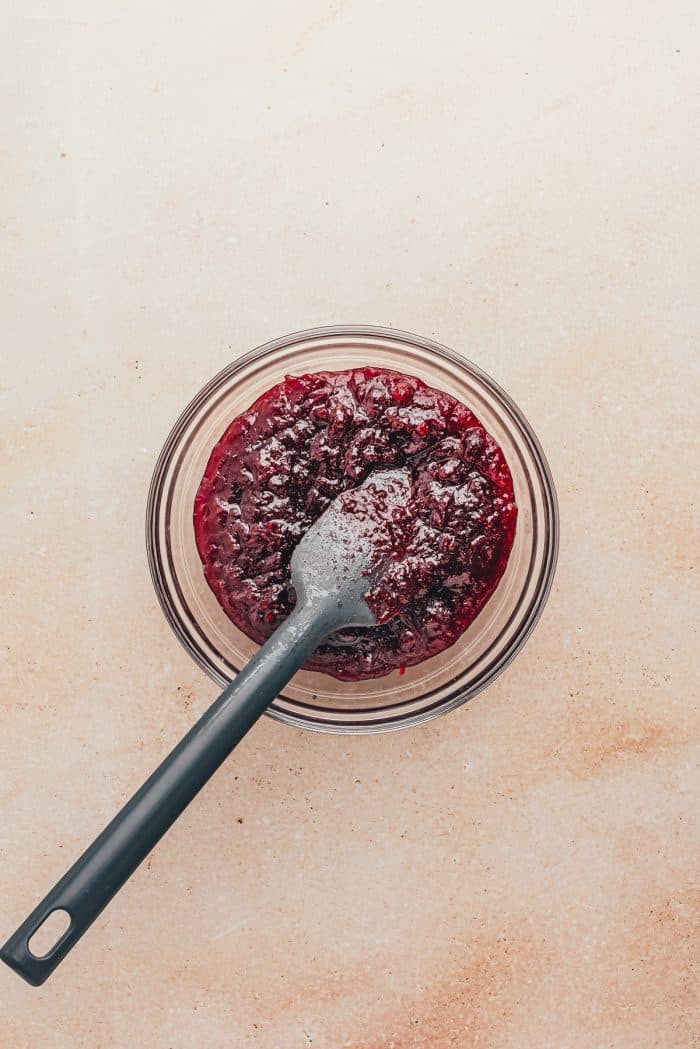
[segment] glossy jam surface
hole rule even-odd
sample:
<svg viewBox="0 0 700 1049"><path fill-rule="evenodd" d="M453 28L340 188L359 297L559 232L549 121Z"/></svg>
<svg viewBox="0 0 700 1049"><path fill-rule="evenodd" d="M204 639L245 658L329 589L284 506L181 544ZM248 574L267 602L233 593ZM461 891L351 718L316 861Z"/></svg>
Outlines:
<svg viewBox="0 0 700 1049"><path fill-rule="evenodd" d="M297 542L335 497L359 486L373 471L402 466L409 473L410 493L404 504L391 510L385 569L367 599L380 625L336 632L305 666L349 681L375 677L418 663L450 646L478 615L503 574L514 539L517 513L511 475L501 450L467 406L413 377L370 367L285 378L231 423L212 453L195 500L194 527L206 579L228 617L255 642L262 643L295 604L288 563ZM345 502L352 512L353 497Z"/></svg>

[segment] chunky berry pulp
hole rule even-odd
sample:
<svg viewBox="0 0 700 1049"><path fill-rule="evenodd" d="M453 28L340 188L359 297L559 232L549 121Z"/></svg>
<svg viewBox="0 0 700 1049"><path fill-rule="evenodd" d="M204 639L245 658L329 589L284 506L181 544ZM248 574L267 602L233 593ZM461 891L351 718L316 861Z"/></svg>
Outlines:
<svg viewBox="0 0 700 1049"><path fill-rule="evenodd" d="M367 600L379 623L376 627L339 630L318 648L305 667L347 680L373 678L416 664L452 645L477 616L503 576L514 539L517 513L511 474L501 450L471 411L461 402L414 377L382 369L368 367L290 377L263 394L248 411L234 419L213 450L194 502L195 537L207 582L229 618L252 640L262 644L296 604L288 566L298 540L337 496L359 486L373 471L402 466L409 474L410 494L404 505L393 509L392 524L401 541L388 542L388 562Z"/></svg>

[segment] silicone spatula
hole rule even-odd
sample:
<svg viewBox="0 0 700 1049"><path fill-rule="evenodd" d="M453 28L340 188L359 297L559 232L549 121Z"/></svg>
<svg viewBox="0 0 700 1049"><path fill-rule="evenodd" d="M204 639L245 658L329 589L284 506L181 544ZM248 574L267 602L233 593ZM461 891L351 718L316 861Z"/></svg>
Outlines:
<svg viewBox="0 0 700 1049"><path fill-rule="evenodd" d="M357 499L358 490L338 496L300 541L291 558L291 578L298 598L294 609L252 659L2 947L0 958L34 987L43 984L109 902L313 651L334 631L345 626L376 626L375 617L364 598L382 573L382 550L386 549L386 512L407 502L408 478L404 470L385 470L371 475L360 488L368 498ZM39 956L30 950L30 940L53 913L66 912L69 925L47 952Z"/></svg>

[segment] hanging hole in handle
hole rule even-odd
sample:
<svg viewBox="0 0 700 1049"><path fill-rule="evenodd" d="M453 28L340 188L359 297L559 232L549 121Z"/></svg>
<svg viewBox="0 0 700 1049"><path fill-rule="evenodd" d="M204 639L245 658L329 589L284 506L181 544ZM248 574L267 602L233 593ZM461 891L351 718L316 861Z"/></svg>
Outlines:
<svg viewBox="0 0 700 1049"><path fill-rule="evenodd" d="M66 910L57 908L50 913L32 935L27 944L30 954L38 960L46 958L58 944L68 930L71 924L71 916Z"/></svg>

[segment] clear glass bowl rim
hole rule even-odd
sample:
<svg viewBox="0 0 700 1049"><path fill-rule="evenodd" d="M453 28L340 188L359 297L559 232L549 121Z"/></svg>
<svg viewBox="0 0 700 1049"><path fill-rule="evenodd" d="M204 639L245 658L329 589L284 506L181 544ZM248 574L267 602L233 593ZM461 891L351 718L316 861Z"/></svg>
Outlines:
<svg viewBox="0 0 700 1049"><path fill-rule="evenodd" d="M351 735L394 731L419 725L456 709L485 689L507 668L525 645L539 621L552 587L558 556L560 527L558 502L552 474L542 446L525 416L510 396L494 379L468 358L436 341L401 329L365 324L338 324L300 330L259 345L227 365L214 375L190 401L177 418L157 458L148 492L145 525L148 565L156 596L168 623L188 653L205 672L210 673L193 650L179 620L167 599L167 587L162 585L162 573L158 566L159 552L156 511L161 486L170 466L173 453L194 416L214 392L252 364L278 350L300 342L328 337L374 337L398 340L433 353L472 374L505 406L517 424L537 466L547 513L547 545L542 576L535 603L530 607L515 637L476 687L456 692L437 706L399 720L355 725L301 719L282 710L271 708L266 712L269 717L295 727L325 733Z"/></svg>

